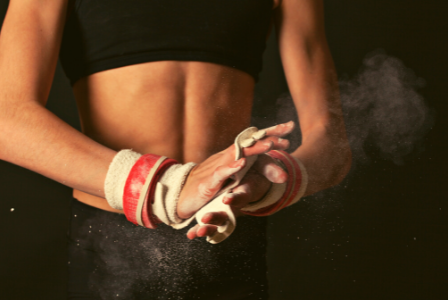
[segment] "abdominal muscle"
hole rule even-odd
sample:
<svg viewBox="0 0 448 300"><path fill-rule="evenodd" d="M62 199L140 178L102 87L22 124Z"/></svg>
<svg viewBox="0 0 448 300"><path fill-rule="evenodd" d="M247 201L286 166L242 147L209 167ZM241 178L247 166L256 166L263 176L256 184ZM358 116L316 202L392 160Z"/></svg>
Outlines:
<svg viewBox="0 0 448 300"><path fill-rule="evenodd" d="M189 162L200 163L211 155L224 149L231 145L236 135L249 125L252 106L254 82L253 78L245 72L228 67L211 63L197 62L161 61L128 66L96 73L78 81L73 88L78 107L83 134L114 150L130 149L143 154L149 153L171 157L182 163ZM89 205L110 211L121 212L110 207L106 200L74 189L73 195L76 199Z"/></svg>

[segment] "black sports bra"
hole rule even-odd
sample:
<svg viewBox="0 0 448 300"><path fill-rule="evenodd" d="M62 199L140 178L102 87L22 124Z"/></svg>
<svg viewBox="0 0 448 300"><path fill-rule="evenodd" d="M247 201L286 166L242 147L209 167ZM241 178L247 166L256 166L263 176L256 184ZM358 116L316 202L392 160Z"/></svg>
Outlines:
<svg viewBox="0 0 448 300"><path fill-rule="evenodd" d="M210 62L233 67L248 73L256 80L262 66L262 55L271 21L273 0L75 0L69 13L66 24L60 52L60 59L63 67L72 84L82 77L101 71L139 63L164 60L195 61Z"/></svg>

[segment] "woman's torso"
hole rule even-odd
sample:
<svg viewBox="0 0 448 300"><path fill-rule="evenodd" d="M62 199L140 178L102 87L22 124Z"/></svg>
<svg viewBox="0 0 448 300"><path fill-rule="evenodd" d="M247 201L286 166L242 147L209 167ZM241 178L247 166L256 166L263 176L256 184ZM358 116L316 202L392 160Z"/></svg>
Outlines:
<svg viewBox="0 0 448 300"><path fill-rule="evenodd" d="M115 150L130 149L142 153L150 153L167 156L182 162L201 162L212 154L222 150L231 145L235 136L243 129L249 125L252 106L254 79L242 71L210 63L166 61L139 64L97 73L80 80L74 85L74 92L77 103L83 131L89 137ZM73 195L80 201L93 206L112 211L103 199L75 190Z"/></svg>
<svg viewBox="0 0 448 300"><path fill-rule="evenodd" d="M197 61L164 60L146 62L95 72L76 81L73 88L78 107L83 132L91 138L115 150L130 149L142 153L150 153L167 156L182 162L201 162L212 154L222 150L231 145L235 136L243 129L249 125L253 99L254 75L240 69L213 62ZM75 190L74 197L89 205L114 212L103 199ZM101 48L92 41L92 49ZM77 1L82 5L86 6L89 1ZM273 7L279 4L274 0ZM113 48L112 40L108 47ZM268 0L270 6L273 1ZM77 27L87 26L82 24Z"/></svg>
<svg viewBox="0 0 448 300"><path fill-rule="evenodd" d="M148 231L143 228L137 228L126 220L124 216L95 209L90 206L112 211L105 200L74 190L74 197L88 205L73 201L70 240L70 291L76 300L79 295L90 295L94 291L105 297L128 298L129 293L139 299L203 299L267 299L265 219L248 217L239 221L239 229L230 237L231 241L214 246L201 239L189 242L185 237L188 228L177 232L161 223L158 230ZM164 155L182 162L201 162L211 155L231 145L236 135L249 124L253 98L254 76L240 69L216 62L198 61L167 60L144 62L92 73L76 81L73 88L79 111L83 132L93 139L115 150L131 148L138 152Z"/></svg>

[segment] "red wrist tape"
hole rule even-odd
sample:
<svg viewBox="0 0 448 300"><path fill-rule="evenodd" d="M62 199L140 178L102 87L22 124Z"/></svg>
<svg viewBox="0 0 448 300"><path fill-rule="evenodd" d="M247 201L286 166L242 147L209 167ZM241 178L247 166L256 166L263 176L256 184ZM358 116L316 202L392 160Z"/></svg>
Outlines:
<svg viewBox="0 0 448 300"><path fill-rule="evenodd" d="M140 225L151 229L155 229L160 221L152 212L152 204L154 200L155 187L160 177L167 168L174 164L179 163L173 159L172 159L152 154L147 154L140 157L131 169L125 184L123 196L123 209L126 216L129 221L137 225Z"/></svg>
<svg viewBox="0 0 448 300"><path fill-rule="evenodd" d="M272 214L282 209L290 204L298 193L302 183L302 174L299 166L296 160L290 155L287 152L278 150L272 150L266 154L274 159L282 162L285 167L288 174L287 185L284 193L276 203L252 212L244 211L245 214L255 216L267 216Z"/></svg>

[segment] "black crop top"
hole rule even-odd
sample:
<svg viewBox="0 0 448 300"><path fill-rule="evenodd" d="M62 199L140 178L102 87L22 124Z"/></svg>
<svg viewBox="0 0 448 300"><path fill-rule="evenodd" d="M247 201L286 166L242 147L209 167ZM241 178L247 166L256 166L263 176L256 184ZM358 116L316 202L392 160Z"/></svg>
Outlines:
<svg viewBox="0 0 448 300"><path fill-rule="evenodd" d="M82 77L101 71L139 63L164 60L195 61L210 62L233 67L248 73L256 80L261 69L263 53L272 15L273 0L75 0L68 16L61 45L60 58L63 67L72 84Z"/></svg>

